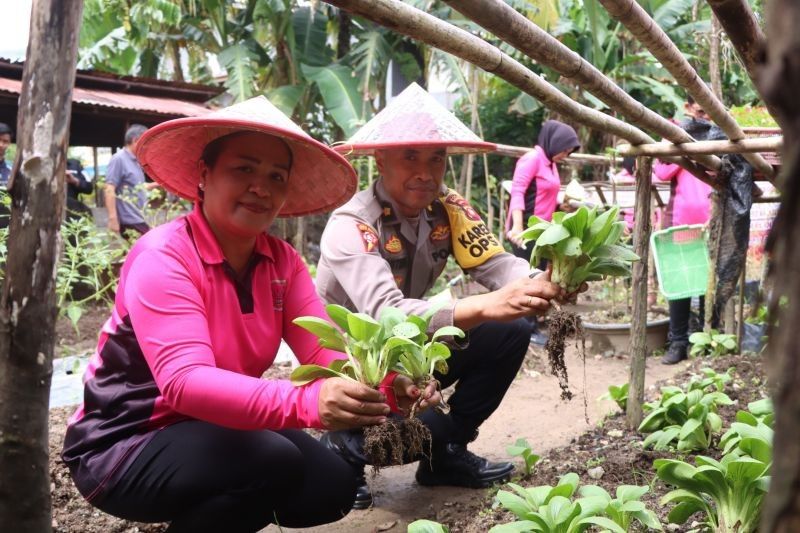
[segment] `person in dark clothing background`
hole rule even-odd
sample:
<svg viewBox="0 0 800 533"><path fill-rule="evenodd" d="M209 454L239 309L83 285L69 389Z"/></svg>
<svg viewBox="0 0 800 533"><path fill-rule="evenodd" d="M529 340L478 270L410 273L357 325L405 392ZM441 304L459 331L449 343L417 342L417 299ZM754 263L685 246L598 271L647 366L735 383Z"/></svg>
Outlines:
<svg viewBox="0 0 800 533"><path fill-rule="evenodd" d="M69 158L66 164L66 180L67 184L66 197L67 212L66 217L73 220L76 217L85 216L92 217L91 209L80 200L80 194L90 194L93 188L91 182L88 181L83 173L83 167L79 159Z"/></svg>

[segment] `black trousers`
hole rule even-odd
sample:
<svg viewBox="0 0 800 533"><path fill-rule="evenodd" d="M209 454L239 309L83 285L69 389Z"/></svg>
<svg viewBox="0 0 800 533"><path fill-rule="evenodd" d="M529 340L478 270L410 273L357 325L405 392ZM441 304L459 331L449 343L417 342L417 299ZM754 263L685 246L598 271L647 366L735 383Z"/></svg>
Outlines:
<svg viewBox="0 0 800 533"><path fill-rule="evenodd" d="M478 428L498 407L518 372L527 350L530 339L530 324L523 318L507 323L491 322L480 325L470 331L470 342L466 349L454 351L448 360L449 372L444 375L436 375L444 388L455 383L455 390L449 398L450 414L444 414L429 408L419 417L432 432L434 447L448 443L467 443L475 438Z"/></svg>
<svg viewBox="0 0 800 533"><path fill-rule="evenodd" d="M668 337L671 344L678 345L687 345L689 341L689 325L691 314L691 297L685 299L671 300L668 302L669 306L669 332ZM699 297L700 307L699 311L701 324L702 324L704 315L704 296Z"/></svg>
<svg viewBox="0 0 800 533"><path fill-rule="evenodd" d="M294 528L308 527L336 521L348 513L355 499L356 477L351 467L337 455L301 430L261 431L238 431L199 421L186 421L161 429L145 447L117 484L95 505L103 511L121 518L143 522L171 522L169 532L255 532L272 523Z"/></svg>

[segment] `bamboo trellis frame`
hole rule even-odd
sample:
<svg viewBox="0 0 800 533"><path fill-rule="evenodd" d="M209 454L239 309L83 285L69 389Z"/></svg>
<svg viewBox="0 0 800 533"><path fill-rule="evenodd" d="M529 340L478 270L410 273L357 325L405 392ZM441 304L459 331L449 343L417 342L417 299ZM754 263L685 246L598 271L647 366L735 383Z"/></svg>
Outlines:
<svg viewBox="0 0 800 533"><path fill-rule="evenodd" d="M695 140L681 128L652 111L631 97L594 66L501 0L444 0L452 7L495 35L541 64L552 68L598 98L611 108L618 111L639 127L653 132L675 143L689 143ZM712 154L694 159L708 168L719 169L721 161Z"/></svg>
<svg viewBox="0 0 800 533"><path fill-rule="evenodd" d="M743 139L735 142L722 140L716 141L699 141L677 145L665 142L633 146L629 145L621 145L616 148L620 154L626 156L636 156L640 155L655 156L672 156L706 154L742 154L766 152L777 152L781 150L783 145L783 136L778 136Z"/></svg>
<svg viewBox="0 0 800 533"><path fill-rule="evenodd" d="M720 101L700 78L697 73L666 34L635 0L599 0L613 18L623 24L661 63L693 98L732 141L737 141L745 138L744 132ZM758 154L743 154L753 167L771 180L774 176L773 168Z"/></svg>
<svg viewBox="0 0 800 533"><path fill-rule="evenodd" d="M607 132L627 140L635 145L655 142L650 135L625 122L575 102L538 75L495 47L478 37L411 6L395 0L325 0L330 4L366 18L393 30L466 60L484 70L500 77L534 97L550 109L569 119L597 130ZM718 180L707 174L703 168L687 158L666 159L677 163L703 181L716 188L720 187Z"/></svg>

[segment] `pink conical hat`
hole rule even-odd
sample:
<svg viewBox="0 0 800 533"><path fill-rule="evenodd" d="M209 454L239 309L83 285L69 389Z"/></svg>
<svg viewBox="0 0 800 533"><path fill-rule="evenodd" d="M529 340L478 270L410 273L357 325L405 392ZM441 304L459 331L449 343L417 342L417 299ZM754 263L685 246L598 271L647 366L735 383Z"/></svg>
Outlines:
<svg viewBox="0 0 800 533"><path fill-rule="evenodd" d="M198 162L207 143L227 134L244 131L262 132L281 138L289 145L293 155L286 203L278 215L284 217L299 216L330 211L346 202L357 190L357 177L351 165L339 154L311 137L262 95L203 116L171 120L157 125L143 134L136 145L136 155L146 173L171 192L189 200L197 200L199 179Z"/></svg>
<svg viewBox="0 0 800 533"><path fill-rule="evenodd" d="M348 141L333 148L345 156L374 155L375 150L405 147L446 147L449 154L481 153L494 150L497 145L482 140L416 83L412 83L373 118L356 132Z"/></svg>

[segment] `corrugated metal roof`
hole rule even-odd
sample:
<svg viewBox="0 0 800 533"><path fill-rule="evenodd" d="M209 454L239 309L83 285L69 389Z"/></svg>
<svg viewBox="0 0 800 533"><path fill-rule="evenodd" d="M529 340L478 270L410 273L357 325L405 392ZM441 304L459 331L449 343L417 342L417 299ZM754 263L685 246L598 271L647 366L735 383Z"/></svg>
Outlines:
<svg viewBox="0 0 800 533"><path fill-rule="evenodd" d="M170 116L199 116L210 112L205 107L192 103L174 99L120 93L101 90L79 88L75 87L73 91L73 102L84 105L159 114ZM21 94L22 85L21 81L7 78L0 78L0 92L12 93L17 95Z"/></svg>

